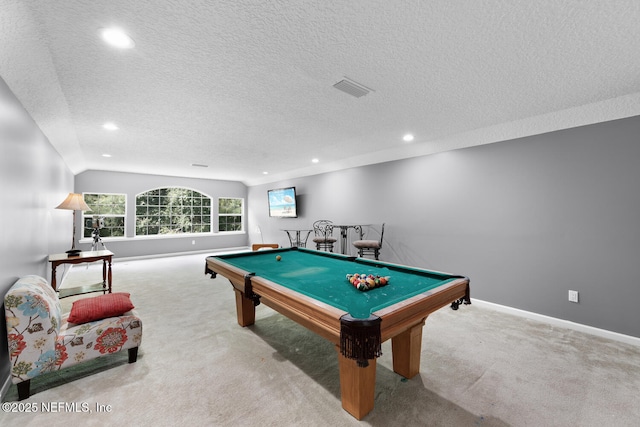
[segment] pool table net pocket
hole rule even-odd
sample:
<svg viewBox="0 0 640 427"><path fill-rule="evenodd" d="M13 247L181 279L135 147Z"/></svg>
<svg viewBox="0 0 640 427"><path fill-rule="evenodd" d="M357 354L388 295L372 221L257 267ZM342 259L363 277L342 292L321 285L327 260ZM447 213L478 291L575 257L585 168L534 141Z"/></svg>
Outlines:
<svg viewBox="0 0 640 427"><path fill-rule="evenodd" d="M380 330L381 319L376 316L371 316L366 319L358 319L346 314L341 317L340 346L341 353L344 357L356 360L359 367L367 367L369 363L368 359L374 359L382 355L381 346L381 328Z"/></svg>
<svg viewBox="0 0 640 427"><path fill-rule="evenodd" d="M451 304L451 309L456 310L458 309L460 305L464 304L467 305L471 304L470 293L470 284L468 278L465 276L450 276L453 278L458 278L467 279L467 284L466 291L464 297L454 301Z"/></svg>

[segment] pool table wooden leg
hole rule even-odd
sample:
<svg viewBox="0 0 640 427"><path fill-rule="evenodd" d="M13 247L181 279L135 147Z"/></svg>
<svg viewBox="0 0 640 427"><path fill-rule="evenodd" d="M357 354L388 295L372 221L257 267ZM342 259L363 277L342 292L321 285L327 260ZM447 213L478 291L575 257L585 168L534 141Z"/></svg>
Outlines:
<svg viewBox="0 0 640 427"><path fill-rule="evenodd" d="M406 378L411 378L418 374L420 369L420 362L423 327L426 317L422 322L414 326L392 338L392 347L393 371Z"/></svg>
<svg viewBox="0 0 640 427"><path fill-rule="evenodd" d="M356 360L346 358L340 352L339 346L336 346L339 360L340 382L342 407L353 416L359 420L368 414L374 406L376 367L376 359L368 360L369 365L364 368L357 366Z"/></svg>
<svg viewBox="0 0 640 427"><path fill-rule="evenodd" d="M255 324L255 306L254 301L249 298L247 298L245 294L238 289L234 288L236 300L237 320L239 325L243 327Z"/></svg>

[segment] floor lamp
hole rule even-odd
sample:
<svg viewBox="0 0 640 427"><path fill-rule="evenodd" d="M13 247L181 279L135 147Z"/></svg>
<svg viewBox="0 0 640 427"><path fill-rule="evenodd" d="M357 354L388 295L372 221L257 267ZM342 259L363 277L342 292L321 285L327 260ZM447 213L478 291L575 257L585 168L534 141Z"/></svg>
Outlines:
<svg viewBox="0 0 640 427"><path fill-rule="evenodd" d="M82 194L74 193L70 193L66 198L61 204L55 208L58 209L73 210L73 229L72 244L72 248L65 252L71 256L78 255L81 251L80 249L76 249L75 247L76 215L76 211L86 211L90 210L89 206L85 202L83 198Z"/></svg>

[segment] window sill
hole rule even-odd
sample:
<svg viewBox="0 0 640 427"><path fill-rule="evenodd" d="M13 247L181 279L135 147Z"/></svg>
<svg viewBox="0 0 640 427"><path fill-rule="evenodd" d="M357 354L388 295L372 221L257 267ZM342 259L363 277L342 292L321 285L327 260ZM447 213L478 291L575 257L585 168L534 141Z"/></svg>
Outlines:
<svg viewBox="0 0 640 427"><path fill-rule="evenodd" d="M176 234L154 235L135 236L131 237L127 236L121 237L101 237L102 241L106 243L111 242L117 242L139 240L161 240L168 239L191 238L189 239L198 238L206 238L219 236L238 235L246 234L246 231L233 231L229 232L222 232L200 233L184 233ZM82 238L78 243L93 243L93 238Z"/></svg>

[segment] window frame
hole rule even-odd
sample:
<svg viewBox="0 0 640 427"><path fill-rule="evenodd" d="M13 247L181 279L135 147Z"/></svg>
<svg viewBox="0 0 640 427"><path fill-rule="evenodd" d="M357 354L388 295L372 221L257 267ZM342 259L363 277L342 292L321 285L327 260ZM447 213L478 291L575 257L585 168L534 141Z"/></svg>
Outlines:
<svg viewBox="0 0 640 427"><path fill-rule="evenodd" d="M83 192L83 199L87 205L91 207L85 198L88 196L122 196L124 199L124 212L121 214L106 214L102 213L94 214L86 214L91 211L82 211L82 235L81 239L93 239L93 226L87 227L87 221L91 221L93 224L93 216L97 216L107 218L122 218L122 235L117 235L103 236L101 231L100 239L107 240L121 239L126 237L126 231L128 210L127 193L96 192ZM102 231L106 228L111 229L120 228L120 226L106 227L106 226L100 230ZM86 230L91 230L88 236L85 236Z"/></svg>
<svg viewBox="0 0 640 427"><path fill-rule="evenodd" d="M245 199L241 197L217 197L218 202L217 223L216 222L217 228L219 233L241 233L245 232ZM241 204L241 213L220 213L220 201L224 199L227 200L240 200ZM240 218L240 230L226 230L222 231L220 228L220 221L221 217L230 217L232 216Z"/></svg>
<svg viewBox="0 0 640 427"><path fill-rule="evenodd" d="M142 239L151 238L168 238L184 236L196 236L209 235L213 233L213 198L209 195L197 189L181 186L165 186L150 189L140 192L134 196L135 205L134 220L134 238ZM190 206L162 204L162 199L171 196L161 193L173 189L187 191L193 193L187 196L192 198ZM163 227L179 226L174 217L178 218L184 215L190 215L192 222L194 215L203 218L209 216L207 223L201 222L196 224L190 223L191 230L182 232L178 231L174 232L162 232ZM148 202L150 198L158 198L158 204L151 204L139 205L139 198L145 196ZM158 229L156 233L139 234L139 227L153 228L157 227ZM139 224L139 217L151 218L152 222L154 217L157 219L155 224ZM197 206L193 204L193 197L202 200L209 199L209 206L201 204ZM191 208L190 212L186 214L179 214L174 216L173 212L178 211L185 212L184 208ZM140 208L146 207L147 211L146 215L139 215ZM156 214L149 214L149 207L158 208ZM204 231L193 231L193 227L202 227L209 230ZM160 218L168 218L169 223L160 223ZM163 215L162 209L168 209L169 215ZM199 213L193 213L196 208L202 209Z"/></svg>

